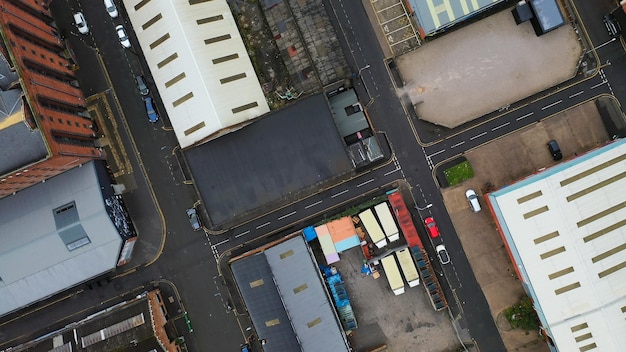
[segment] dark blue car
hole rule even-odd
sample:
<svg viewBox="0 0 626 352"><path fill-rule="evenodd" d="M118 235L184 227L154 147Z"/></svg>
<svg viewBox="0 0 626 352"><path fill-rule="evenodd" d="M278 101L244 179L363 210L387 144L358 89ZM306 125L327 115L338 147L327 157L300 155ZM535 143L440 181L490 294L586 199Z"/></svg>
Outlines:
<svg viewBox="0 0 626 352"><path fill-rule="evenodd" d="M158 116L154 108L152 98L150 97L145 97L144 100L146 107L148 118L151 123L154 123L158 121Z"/></svg>

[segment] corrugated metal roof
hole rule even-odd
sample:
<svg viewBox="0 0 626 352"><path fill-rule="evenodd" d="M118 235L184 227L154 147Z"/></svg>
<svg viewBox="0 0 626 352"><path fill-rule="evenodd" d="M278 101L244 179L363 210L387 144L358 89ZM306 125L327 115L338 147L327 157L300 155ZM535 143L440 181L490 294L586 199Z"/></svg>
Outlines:
<svg viewBox="0 0 626 352"><path fill-rule="evenodd" d="M268 112L269 108L239 32L226 0L195 2L192 6L190 1L154 1L124 0L125 6L151 72L172 124L181 147L185 148L210 136L214 137L230 131L229 127L237 125Z"/></svg>
<svg viewBox="0 0 626 352"><path fill-rule="evenodd" d="M319 271L303 237L297 236L269 248L260 253L233 262L231 266L260 339L265 339L264 351L348 351L347 343L330 299L324 285ZM289 322L285 321L288 316ZM292 345L295 340L296 346Z"/></svg>
<svg viewBox="0 0 626 352"><path fill-rule="evenodd" d="M578 350L595 344L599 350L618 350L626 344L624 309L626 302L626 193L626 140L621 140L527 178L490 194L489 199L509 246L542 318L546 324L559 350L566 351Z"/></svg>
<svg viewBox="0 0 626 352"><path fill-rule="evenodd" d="M46 181L23 190L12 196L0 199L0 299L0 315L9 312L101 274L116 267L116 263L122 242L107 213L93 162L89 162L81 167L76 167ZM66 228L57 229L53 214L54 210L73 201L78 212L80 224L89 238L89 243L70 251L58 233Z"/></svg>
<svg viewBox="0 0 626 352"><path fill-rule="evenodd" d="M293 329L277 288L274 281L271 269L264 254L260 253L236 261L231 264L231 269L245 302L249 314L259 338L267 341L264 350L268 352L277 351L298 351L300 348Z"/></svg>

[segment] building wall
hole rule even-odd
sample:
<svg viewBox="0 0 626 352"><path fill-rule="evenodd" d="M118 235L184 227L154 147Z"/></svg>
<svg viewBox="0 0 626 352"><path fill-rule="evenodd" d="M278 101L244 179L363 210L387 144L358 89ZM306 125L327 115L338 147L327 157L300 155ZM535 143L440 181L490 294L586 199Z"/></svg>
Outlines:
<svg viewBox="0 0 626 352"><path fill-rule="evenodd" d="M93 159L104 159L104 152L93 145L96 138L93 128L93 122L86 114L85 98L79 88L69 60L61 55L65 48L58 32L51 24L53 19L45 1L3 0L0 15L0 29L7 52L7 58L20 77L20 83L24 92L24 110L25 122L33 129L40 129L48 149L49 158L35 165L27 165L8 174L0 176L0 198Z"/></svg>

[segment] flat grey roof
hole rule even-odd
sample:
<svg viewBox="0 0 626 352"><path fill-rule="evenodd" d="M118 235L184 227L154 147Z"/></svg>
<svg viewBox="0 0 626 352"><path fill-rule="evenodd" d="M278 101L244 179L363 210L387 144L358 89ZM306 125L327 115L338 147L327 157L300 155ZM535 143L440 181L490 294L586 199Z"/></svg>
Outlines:
<svg viewBox="0 0 626 352"><path fill-rule="evenodd" d="M25 122L24 109L22 96L24 94L21 88L16 84L19 78L15 72L11 70L10 65L2 54L0 54L0 170L0 176L12 173L12 172L25 166L46 158L48 153L42 134L39 130L34 130L32 132ZM16 86L18 88L10 88Z"/></svg>
<svg viewBox="0 0 626 352"><path fill-rule="evenodd" d="M91 161L19 192L15 195L0 199L0 298L0 316L47 297L115 268L122 243L122 240L106 209L100 182L97 176L95 161Z"/></svg>
<svg viewBox="0 0 626 352"><path fill-rule="evenodd" d="M328 104L323 94L317 94L303 99L260 120L239 130L184 152L193 175L197 187L213 224L220 225L239 217L250 211L317 184L334 176L348 172L353 168L333 120Z"/></svg>
<svg viewBox="0 0 626 352"><path fill-rule="evenodd" d="M350 89L346 91L333 96L329 98L332 112L340 134L343 137L351 135L357 132L368 128L369 126L364 113L360 105L361 111L355 112L349 115L346 109L359 102L354 90Z"/></svg>
<svg viewBox="0 0 626 352"><path fill-rule="evenodd" d="M545 33L558 27L566 23L565 21L558 4L555 0L531 0L530 5L533 9L535 14L535 18L537 22L541 29L542 33Z"/></svg>
<svg viewBox="0 0 626 352"><path fill-rule="evenodd" d="M296 236L254 255L235 261L230 265L258 334L259 339L265 339L264 351L306 351L349 351L346 340L314 259L302 236Z"/></svg>

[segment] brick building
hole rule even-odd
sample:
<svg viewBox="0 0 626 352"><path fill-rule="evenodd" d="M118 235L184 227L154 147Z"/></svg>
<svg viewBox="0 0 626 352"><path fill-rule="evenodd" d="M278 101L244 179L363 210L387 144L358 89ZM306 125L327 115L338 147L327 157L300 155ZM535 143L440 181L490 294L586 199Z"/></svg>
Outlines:
<svg viewBox="0 0 626 352"><path fill-rule="evenodd" d="M21 0L3 0L0 11L0 33L2 37L0 52L0 197L4 197L93 159L104 159L104 152L94 146L95 136L93 122L86 112L85 100L74 75L68 53L59 33L53 25L53 19L45 1Z"/></svg>

